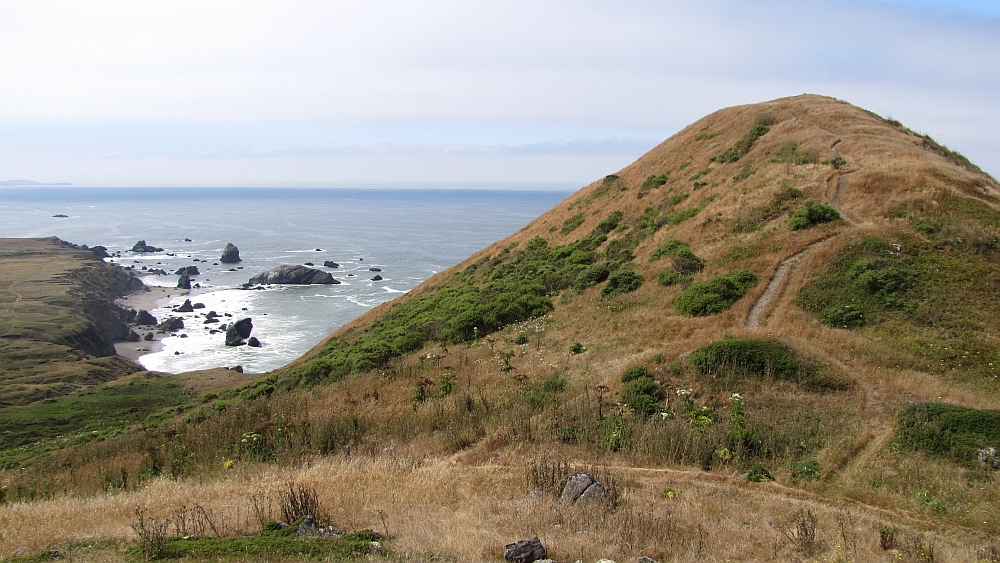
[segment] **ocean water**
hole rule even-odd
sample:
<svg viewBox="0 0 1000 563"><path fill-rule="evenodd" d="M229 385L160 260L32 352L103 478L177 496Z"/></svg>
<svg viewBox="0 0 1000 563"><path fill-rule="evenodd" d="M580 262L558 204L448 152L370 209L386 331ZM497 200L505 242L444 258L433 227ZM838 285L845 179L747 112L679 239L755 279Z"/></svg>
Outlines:
<svg viewBox="0 0 1000 563"><path fill-rule="evenodd" d="M174 288L179 277L172 272L183 266L197 265L201 273L191 280L202 285L187 297L207 307L184 315L169 311L186 298L178 295L159 301L151 313L161 320L169 316L182 316L186 328L162 340L163 350L142 356L139 361L148 369L173 373L222 366L242 365L247 372L260 373L285 365L363 312L412 289L428 277L455 264L493 242L510 235L569 195L571 190L389 189L185 188L0 188L0 237L57 237L76 244L101 245L122 256L114 262L133 267L146 285ZM275 286L265 290L245 290L240 287L254 275L282 264L303 264L307 262L332 273L341 285ZM210 333L219 325L204 324L204 312L215 310L224 324L249 316L262 348L224 347L224 332ZM217 262L227 241L239 247L242 262L228 265ZM165 251L152 254L135 254L129 251L140 238ZM165 269L169 275L148 275L141 267ZM337 270L321 267L327 259L341 264ZM382 281L372 281L371 268L379 268Z"/></svg>

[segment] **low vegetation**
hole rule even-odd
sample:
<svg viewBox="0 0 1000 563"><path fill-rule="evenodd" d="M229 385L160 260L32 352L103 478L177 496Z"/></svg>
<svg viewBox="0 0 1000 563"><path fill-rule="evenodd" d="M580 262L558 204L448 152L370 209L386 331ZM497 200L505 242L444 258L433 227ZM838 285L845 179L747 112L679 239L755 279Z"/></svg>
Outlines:
<svg viewBox="0 0 1000 563"><path fill-rule="evenodd" d="M761 205L748 207L740 211L735 215L731 229L733 233L753 232L759 229L764 225L782 215L786 210L790 202L802 197L802 192L798 189L786 184L776 191L768 203Z"/></svg>
<svg viewBox="0 0 1000 563"><path fill-rule="evenodd" d="M1000 447L1000 411L979 409L947 404L929 402L911 405L898 415L898 441L901 447L952 461L966 467L985 467L990 470L996 459L996 449ZM989 448L995 449L992 457L982 455Z"/></svg>
<svg viewBox="0 0 1000 563"><path fill-rule="evenodd" d="M800 384L810 390L827 390L846 389L846 384L823 373L824 371L813 363L803 360L787 345L775 339L743 338L729 338L711 344L697 350L691 354L689 361L700 373L710 376L719 383L732 386L746 379L756 380L769 379L787 380Z"/></svg>
<svg viewBox="0 0 1000 563"><path fill-rule="evenodd" d="M790 230L797 230L806 229L822 223L833 221L840 218L840 214L836 209L825 204L816 202L811 200L807 200L804 207L792 212L788 224Z"/></svg>
<svg viewBox="0 0 1000 563"><path fill-rule="evenodd" d="M677 298L674 305L676 310L684 315L695 316L705 316L719 313L729 308L745 295L748 290L756 286L758 282L757 276L748 270L739 270L691 285Z"/></svg>
<svg viewBox="0 0 1000 563"><path fill-rule="evenodd" d="M729 163L738 161L750 151L756 141L770 131L770 126L775 124L777 120L772 114L763 114L758 116L750 130L732 147L722 153L712 157L711 161L722 163Z"/></svg>

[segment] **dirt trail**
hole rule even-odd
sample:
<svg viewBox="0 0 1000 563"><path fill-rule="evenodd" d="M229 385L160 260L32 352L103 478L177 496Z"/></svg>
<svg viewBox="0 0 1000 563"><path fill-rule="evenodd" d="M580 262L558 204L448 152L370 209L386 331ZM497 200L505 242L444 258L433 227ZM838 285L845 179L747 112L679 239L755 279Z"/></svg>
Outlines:
<svg viewBox="0 0 1000 563"><path fill-rule="evenodd" d="M811 244L780 263L778 267L764 291L752 307L749 313L745 324L747 328L759 328L761 319L773 300L783 288L785 283L794 267L810 249L821 241L818 241Z"/></svg>

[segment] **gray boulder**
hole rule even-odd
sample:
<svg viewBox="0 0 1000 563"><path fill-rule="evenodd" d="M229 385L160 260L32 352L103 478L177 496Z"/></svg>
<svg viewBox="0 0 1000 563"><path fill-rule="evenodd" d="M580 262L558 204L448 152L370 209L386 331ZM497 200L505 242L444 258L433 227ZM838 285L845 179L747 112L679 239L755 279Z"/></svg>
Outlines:
<svg viewBox="0 0 1000 563"><path fill-rule="evenodd" d="M255 337L251 336L247 341L247 345L251 347L255 347L257 348L261 347L261 344L259 340Z"/></svg>
<svg viewBox="0 0 1000 563"><path fill-rule="evenodd" d="M225 263L236 263L241 261L238 248L229 241L224 249L223 253L220 259L220 262Z"/></svg>
<svg viewBox="0 0 1000 563"><path fill-rule="evenodd" d="M184 323L182 318L176 317L170 317L163 321L156 326L158 330L166 332L170 332L178 330L184 327Z"/></svg>
<svg viewBox="0 0 1000 563"><path fill-rule="evenodd" d="M155 326L158 322L156 318L147 311L141 308L137 313L134 322L136 325L143 326Z"/></svg>
<svg viewBox="0 0 1000 563"><path fill-rule="evenodd" d="M330 273L310 268L300 265L282 265L252 277L249 282L251 284L290 284L299 285L322 284L340 284Z"/></svg>
<svg viewBox="0 0 1000 563"><path fill-rule="evenodd" d="M152 332L148 332L144 335L143 340L146 341L153 341L154 339L154 333Z"/></svg>
<svg viewBox="0 0 1000 563"><path fill-rule="evenodd" d="M381 275L376 274L375 276L371 278L371 281L382 281L383 279Z"/></svg>
<svg viewBox="0 0 1000 563"><path fill-rule="evenodd" d="M324 267L333 268L339 268L340 266L339 264L333 261L324 261L323 265Z"/></svg>
<svg viewBox="0 0 1000 563"><path fill-rule="evenodd" d="M191 279L189 274L185 271L180 277L177 284L176 288L182 289L191 290Z"/></svg>
<svg viewBox="0 0 1000 563"><path fill-rule="evenodd" d="M527 540L521 540L505 546L504 559L509 562L520 563L533 563L547 558L547 554L546 549L542 545L538 537Z"/></svg>
<svg viewBox="0 0 1000 563"><path fill-rule="evenodd" d="M591 474L582 472L574 474L569 477L561 495L561 501L568 504L598 500L607 500L607 491Z"/></svg>
<svg viewBox="0 0 1000 563"><path fill-rule="evenodd" d="M245 340L250 337L252 329L252 322L250 317L234 322L227 328L225 346L240 346L246 344Z"/></svg>
<svg viewBox="0 0 1000 563"><path fill-rule="evenodd" d="M194 308L190 299L187 299L182 305L174 311L184 313L187 312L193 312Z"/></svg>

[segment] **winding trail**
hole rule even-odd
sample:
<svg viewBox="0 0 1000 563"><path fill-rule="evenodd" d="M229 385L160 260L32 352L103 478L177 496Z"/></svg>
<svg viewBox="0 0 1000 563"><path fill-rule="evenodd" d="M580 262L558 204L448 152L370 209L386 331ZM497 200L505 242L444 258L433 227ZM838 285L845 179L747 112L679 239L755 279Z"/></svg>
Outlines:
<svg viewBox="0 0 1000 563"><path fill-rule="evenodd" d="M747 317L745 324L746 328L760 328L760 321L775 297L779 294L793 269L813 246L822 241L818 241L811 244L780 263L764 291L752 307Z"/></svg>

